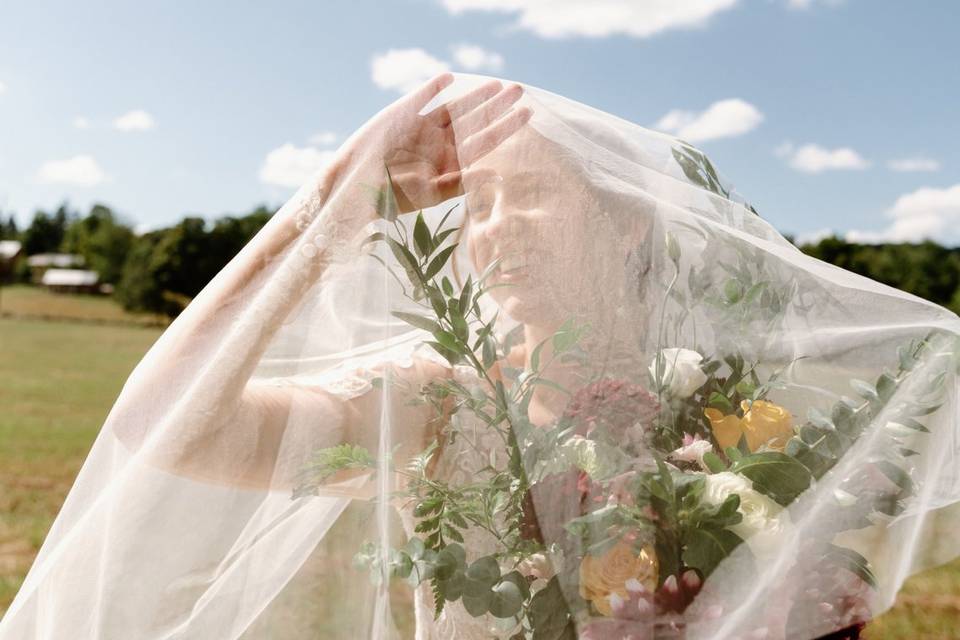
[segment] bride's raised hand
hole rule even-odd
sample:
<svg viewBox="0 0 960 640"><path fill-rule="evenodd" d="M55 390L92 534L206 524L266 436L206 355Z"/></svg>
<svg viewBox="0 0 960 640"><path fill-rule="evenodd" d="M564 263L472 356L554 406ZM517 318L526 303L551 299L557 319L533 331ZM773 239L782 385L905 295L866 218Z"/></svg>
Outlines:
<svg viewBox="0 0 960 640"><path fill-rule="evenodd" d="M408 212L432 206L463 193L464 180L482 179L481 171L493 173L491 169L471 170L470 165L494 149L529 120L531 112L527 107L513 108L523 92L521 85L513 84L504 87L501 82L493 80L460 97L438 106L423 116L419 111L454 80L452 74L446 73L434 78L390 107L381 114L388 129L381 132L382 158L389 172L400 212Z"/></svg>

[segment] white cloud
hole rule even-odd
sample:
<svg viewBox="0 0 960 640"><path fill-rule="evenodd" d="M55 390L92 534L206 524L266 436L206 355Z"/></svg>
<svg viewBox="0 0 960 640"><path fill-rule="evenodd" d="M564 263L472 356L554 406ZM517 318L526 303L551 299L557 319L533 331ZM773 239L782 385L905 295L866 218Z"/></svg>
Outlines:
<svg viewBox="0 0 960 640"><path fill-rule="evenodd" d="M479 46L467 44L460 44L453 48L453 56L456 63L461 67L469 71L480 71L497 72L501 71L504 65L504 59L502 55L491 51L486 50Z"/></svg>
<svg viewBox="0 0 960 640"><path fill-rule="evenodd" d="M91 124L89 120L85 117L81 116L76 116L72 122L74 127L78 129L86 129L90 128Z"/></svg>
<svg viewBox="0 0 960 640"><path fill-rule="evenodd" d="M884 242L918 242L926 239L930 239L949 244L960 243L960 183L947 188L938 188L924 187L899 197L891 208L886 211L886 217L891 218L893 222L885 229L878 232L852 230L846 234L847 240L853 242L871 243Z"/></svg>
<svg viewBox="0 0 960 640"><path fill-rule="evenodd" d="M818 173L830 170L862 170L869 167L870 163L854 150L848 147L828 149L815 144L806 144L796 148L789 142L776 147L775 154L786 159L791 167L799 171L807 173Z"/></svg>
<svg viewBox="0 0 960 640"><path fill-rule="evenodd" d="M52 184L64 184L85 187L95 186L107 180L107 175L92 156L86 155L78 155L65 160L50 161L42 165L37 174L38 182Z"/></svg>
<svg viewBox="0 0 960 640"><path fill-rule="evenodd" d="M327 165L335 155L335 151L329 150L322 150L312 147L297 147L289 142L268 153L260 170L259 175L261 182L272 185L293 188L297 188L310 179Z"/></svg>
<svg viewBox="0 0 960 640"><path fill-rule="evenodd" d="M888 168L894 171L901 172L934 172L940 170L940 164L937 160L929 158L916 156L892 160L888 163Z"/></svg>
<svg viewBox="0 0 960 640"><path fill-rule="evenodd" d="M800 246L810 244L817 244L822 241L822 240L836 235L835 231L830 228L823 228L812 231L798 234L795 239L795 245Z"/></svg>
<svg viewBox="0 0 960 640"><path fill-rule="evenodd" d="M372 77L373 82L380 88L398 91L402 93L406 93L416 88L429 79L450 69L448 63L435 58L419 47L409 49L392 49L382 54L375 55L371 63Z"/></svg>
<svg viewBox="0 0 960 640"><path fill-rule="evenodd" d="M116 129L124 132L145 131L150 130L156 127L156 123L153 117L147 111L137 109L129 112L115 119L113 123Z"/></svg>
<svg viewBox="0 0 960 640"><path fill-rule="evenodd" d="M684 140L693 143L741 135L753 130L763 121L764 115L753 105L738 98L733 98L715 102L702 112L695 112L676 109L667 113L655 124L653 128L669 132Z"/></svg>
<svg viewBox="0 0 960 640"><path fill-rule="evenodd" d="M308 139L311 144L322 146L330 146L337 142L339 137L335 132L329 131L322 131L313 135Z"/></svg>
<svg viewBox="0 0 960 640"><path fill-rule="evenodd" d="M673 29L702 27L716 14L734 7L739 0L592 0L588 2L583 0L441 0L442 5L454 15L469 11L480 11L518 14L511 27L528 30L544 38L559 38L575 36L602 37L620 34L643 38Z"/></svg>
<svg viewBox="0 0 960 640"><path fill-rule="evenodd" d="M4 82L0 81L0 94L3 94L6 90L7 87L6 86Z"/></svg>

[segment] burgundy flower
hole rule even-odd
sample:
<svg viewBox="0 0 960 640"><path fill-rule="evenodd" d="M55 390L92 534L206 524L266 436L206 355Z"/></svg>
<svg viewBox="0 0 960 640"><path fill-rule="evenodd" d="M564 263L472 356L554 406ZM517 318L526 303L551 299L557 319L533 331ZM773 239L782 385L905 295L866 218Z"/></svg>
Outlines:
<svg viewBox="0 0 960 640"><path fill-rule="evenodd" d="M576 423L576 433L583 436L589 436L596 428L605 427L609 435L615 439L622 439L634 424L649 425L659 410L658 398L640 385L621 380L604 378L581 389L573 396L564 413L564 417Z"/></svg>
<svg viewBox="0 0 960 640"><path fill-rule="evenodd" d="M694 569L687 569L678 580L676 575L672 575L667 578L656 592L654 598L658 611L682 613L701 590L703 584L699 574Z"/></svg>

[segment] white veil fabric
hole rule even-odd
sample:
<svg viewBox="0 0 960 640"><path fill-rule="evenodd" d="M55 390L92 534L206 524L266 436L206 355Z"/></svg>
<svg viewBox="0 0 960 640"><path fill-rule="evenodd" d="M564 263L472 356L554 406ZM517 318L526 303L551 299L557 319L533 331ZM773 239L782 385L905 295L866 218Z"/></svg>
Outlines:
<svg viewBox="0 0 960 640"><path fill-rule="evenodd" d="M170 326L130 375L14 603L0 622L0 640L314 638L815 638L865 623L889 607L907 576L958 557L960 319L943 308L803 255L743 200L694 146L540 89L477 76L444 74L383 110L342 145L330 166L302 188Z"/></svg>

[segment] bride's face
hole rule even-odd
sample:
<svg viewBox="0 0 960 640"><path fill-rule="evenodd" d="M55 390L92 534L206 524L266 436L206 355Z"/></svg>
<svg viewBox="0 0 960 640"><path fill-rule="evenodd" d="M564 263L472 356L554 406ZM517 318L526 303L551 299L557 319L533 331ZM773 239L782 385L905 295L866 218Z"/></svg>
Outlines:
<svg viewBox="0 0 960 640"><path fill-rule="evenodd" d="M625 240L617 231L612 216L603 211L587 180L576 170L573 161L560 159L561 149L527 126L512 136L493 152L476 162L473 167L493 170L497 178L474 185L467 185L465 240L475 268L479 273L496 260L500 261L487 282L492 288L490 293L508 315L523 323L548 325L561 323L572 316L598 312L611 297L608 292L622 290Z"/></svg>

